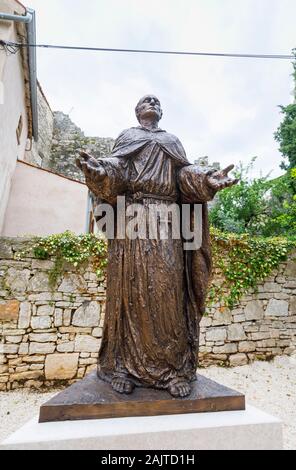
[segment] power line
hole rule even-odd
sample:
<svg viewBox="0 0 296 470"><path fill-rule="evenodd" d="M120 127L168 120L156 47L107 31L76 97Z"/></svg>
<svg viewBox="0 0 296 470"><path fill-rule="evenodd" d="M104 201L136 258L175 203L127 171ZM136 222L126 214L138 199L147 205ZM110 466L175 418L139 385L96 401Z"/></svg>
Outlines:
<svg viewBox="0 0 296 470"><path fill-rule="evenodd" d="M291 60L295 59L295 55L271 54L262 54L232 53L219 53L205 52L183 51L154 50L136 49L111 48L95 47L73 46L62 45L46 44L35 44L19 43L0 40L0 45L11 53L16 49L27 47L41 48L54 49L75 50L88 51L111 52L138 53L158 54L173 55L203 56L218 57L244 58L267 59L286 59Z"/></svg>

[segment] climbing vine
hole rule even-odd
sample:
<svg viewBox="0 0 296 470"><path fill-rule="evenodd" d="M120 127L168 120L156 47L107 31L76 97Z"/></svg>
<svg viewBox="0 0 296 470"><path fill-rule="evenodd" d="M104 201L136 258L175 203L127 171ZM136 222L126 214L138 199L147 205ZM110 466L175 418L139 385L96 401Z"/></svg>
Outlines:
<svg viewBox="0 0 296 470"><path fill-rule="evenodd" d="M295 241L279 237L256 237L246 234L240 235L222 232L217 229L211 228L211 233L213 264L215 275L209 290L208 303L218 302L222 305L232 308L249 289L257 289L258 283L268 276L280 263L286 259L288 252L296 246Z"/></svg>
<svg viewBox="0 0 296 470"><path fill-rule="evenodd" d="M102 277L107 261L107 248L106 241L91 234L76 235L69 231L63 233L51 235L47 237L39 237L34 239L32 249L35 257L43 260L51 258L54 262L54 266L49 272L49 284L51 288L54 288L58 279L66 268L68 262L75 267L80 268L86 263L91 263L98 277Z"/></svg>
<svg viewBox="0 0 296 470"><path fill-rule="evenodd" d="M267 238L251 236L247 234L240 235L222 232L215 228L211 228L211 238L213 261L213 268L215 275L209 290L208 305L217 302L232 309L249 289L256 289L258 283L263 280L278 266L280 262L285 260L289 251L296 246L295 241L277 237ZM78 269L85 263L91 262L99 278L104 272L107 261L107 246L106 241L91 234L76 235L68 231L61 234L35 238L33 244L33 252L35 257L39 259L54 259L54 265L49 274L50 286L54 287L59 277L70 263Z"/></svg>

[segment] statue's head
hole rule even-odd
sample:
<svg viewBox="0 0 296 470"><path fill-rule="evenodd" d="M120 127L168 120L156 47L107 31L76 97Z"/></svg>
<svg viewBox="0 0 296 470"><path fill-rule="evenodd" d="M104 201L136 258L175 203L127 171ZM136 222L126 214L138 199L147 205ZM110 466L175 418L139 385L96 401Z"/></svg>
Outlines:
<svg viewBox="0 0 296 470"><path fill-rule="evenodd" d="M135 110L136 116L139 122L143 119L150 119L157 122L161 119L162 115L162 111L161 107L160 102L156 96L152 95L146 95L141 98L136 106Z"/></svg>

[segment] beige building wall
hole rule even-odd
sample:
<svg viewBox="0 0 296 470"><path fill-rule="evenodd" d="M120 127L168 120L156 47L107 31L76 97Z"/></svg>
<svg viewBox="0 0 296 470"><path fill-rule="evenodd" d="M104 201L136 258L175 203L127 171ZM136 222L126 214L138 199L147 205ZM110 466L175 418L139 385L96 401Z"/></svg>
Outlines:
<svg viewBox="0 0 296 470"><path fill-rule="evenodd" d="M83 183L77 182L34 166L27 163L18 161L14 172L8 204L5 216L3 229L1 235L4 236L11 236L38 235L43 236L70 230L77 234L86 232L87 197L88 193L87 186Z"/></svg>
<svg viewBox="0 0 296 470"><path fill-rule="evenodd" d="M0 234L10 191L11 181L15 169L17 158L23 159L27 142L28 128L23 67L20 53L8 55L0 49ZM0 35L1 39L13 41L17 41L16 25L13 22L0 20ZM0 12L24 14L25 10L19 3L12 0L8 1L0 0ZM22 115L22 131L20 137L20 142L18 143L16 132L20 117Z"/></svg>

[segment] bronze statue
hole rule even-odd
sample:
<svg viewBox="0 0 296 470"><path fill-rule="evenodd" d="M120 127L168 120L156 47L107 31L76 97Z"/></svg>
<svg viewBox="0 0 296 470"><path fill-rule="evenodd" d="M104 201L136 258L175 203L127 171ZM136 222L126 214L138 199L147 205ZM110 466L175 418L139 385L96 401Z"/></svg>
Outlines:
<svg viewBox="0 0 296 470"><path fill-rule="evenodd" d="M184 251L182 239L169 238L165 240L118 238L108 240L107 294L104 328L98 363L98 376L110 383L114 390L121 393L131 393L135 386L150 387L168 390L173 397L184 397L190 394L192 382L196 376L199 336L199 323L205 309L205 297L211 269L211 261L207 207L207 202L213 198L216 192L237 182L227 176L233 165L221 171L208 170L189 163L181 143L178 138L157 127L163 113L159 101L154 95L146 95L138 102L135 112L140 125L123 131L116 140L110 157L97 160L82 151L76 163L84 173L88 187L98 199L115 207L117 196L126 196L126 207L135 202L140 203L145 212L150 205L191 204L202 204L202 242L199 249Z"/></svg>

